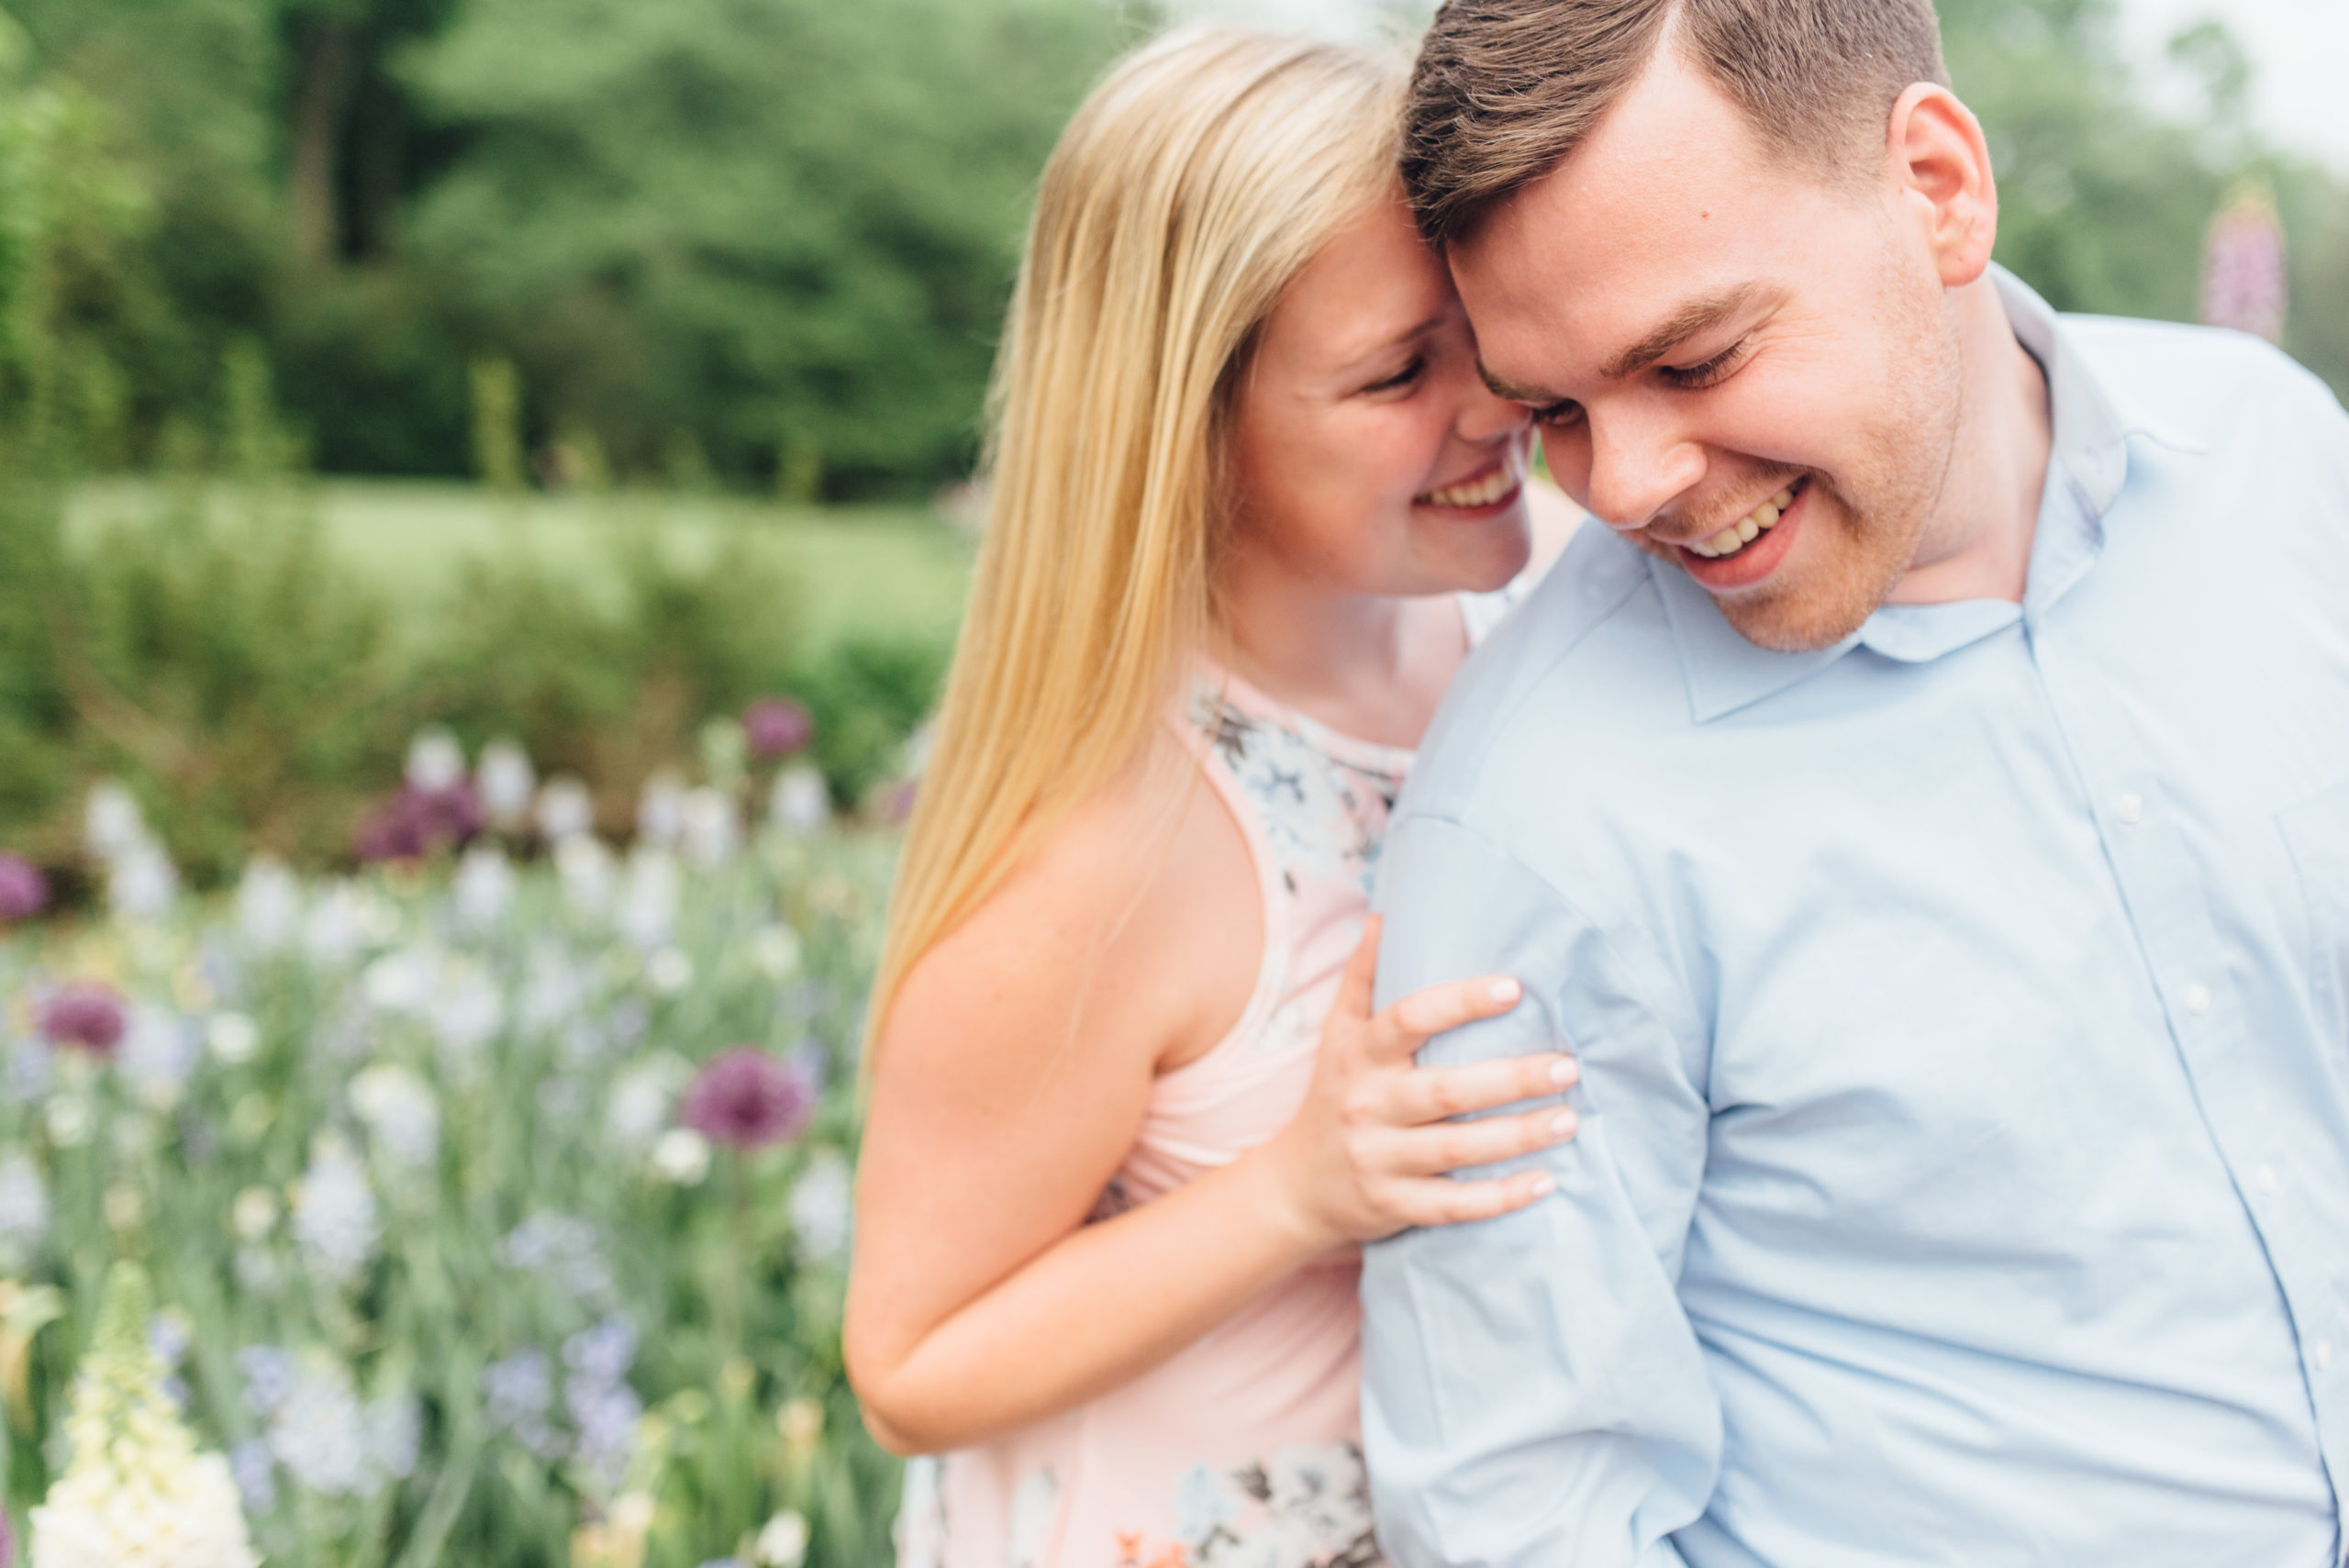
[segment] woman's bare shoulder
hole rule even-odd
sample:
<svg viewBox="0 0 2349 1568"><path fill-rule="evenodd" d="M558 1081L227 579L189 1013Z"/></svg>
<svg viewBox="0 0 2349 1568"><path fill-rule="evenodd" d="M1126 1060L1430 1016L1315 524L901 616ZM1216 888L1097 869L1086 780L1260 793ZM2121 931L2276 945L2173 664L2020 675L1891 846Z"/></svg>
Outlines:
<svg viewBox="0 0 2349 1568"><path fill-rule="evenodd" d="M1097 1068L1152 1072L1195 1053L1199 1034L1239 1017L1259 968L1263 935L1256 879L1245 840L1186 751L1169 739L1054 827L1025 862L971 917L930 951L907 976L880 1040L885 1061L903 1049L923 1058L943 1046L960 1058L955 1075L989 1071L968 1060L974 1052L1019 1077L1064 1059L1066 1047L1078 1040Z"/></svg>

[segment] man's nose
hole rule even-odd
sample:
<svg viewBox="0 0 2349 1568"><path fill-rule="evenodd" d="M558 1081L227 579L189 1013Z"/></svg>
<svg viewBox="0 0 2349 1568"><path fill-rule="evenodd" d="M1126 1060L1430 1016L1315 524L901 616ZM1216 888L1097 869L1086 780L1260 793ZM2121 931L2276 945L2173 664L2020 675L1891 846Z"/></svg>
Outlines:
<svg viewBox="0 0 2349 1568"><path fill-rule="evenodd" d="M1618 531L1633 531L1646 525L1671 502L1697 486L1706 472L1705 452L1664 409L1619 405L1613 407L1586 409L1591 450L1588 509Z"/></svg>

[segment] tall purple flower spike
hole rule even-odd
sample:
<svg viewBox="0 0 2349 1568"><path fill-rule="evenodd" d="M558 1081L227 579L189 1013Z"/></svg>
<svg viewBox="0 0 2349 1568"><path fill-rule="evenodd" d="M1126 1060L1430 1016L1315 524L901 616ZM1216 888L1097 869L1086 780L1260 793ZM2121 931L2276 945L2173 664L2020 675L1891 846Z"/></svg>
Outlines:
<svg viewBox="0 0 2349 1568"><path fill-rule="evenodd" d="M76 982L61 987L49 997L41 1011L40 1029L51 1043L79 1048L97 1056L110 1058L120 1044L127 1029L127 1013L123 1001L110 987L96 982Z"/></svg>
<svg viewBox="0 0 2349 1568"><path fill-rule="evenodd" d="M679 1122L717 1143L750 1151L796 1140L805 1131L814 1113L818 1090L807 1074L771 1053L747 1045L729 1049L706 1064L686 1091L680 1106Z"/></svg>
<svg viewBox="0 0 2349 1568"><path fill-rule="evenodd" d="M2249 183L2240 187L2212 221L2207 242L2199 314L2204 324L2237 329L2280 344L2288 305L2288 269L2285 237L2273 199L2264 185Z"/></svg>
<svg viewBox="0 0 2349 1568"><path fill-rule="evenodd" d="M744 712L742 722L745 742L753 756L765 762L789 756L805 748L813 738L813 720L805 706L798 702L780 696L764 696L752 701Z"/></svg>
<svg viewBox="0 0 2349 1568"><path fill-rule="evenodd" d="M36 865L13 853L0 851L0 921L24 920L39 914L48 906L51 892L47 877Z"/></svg>

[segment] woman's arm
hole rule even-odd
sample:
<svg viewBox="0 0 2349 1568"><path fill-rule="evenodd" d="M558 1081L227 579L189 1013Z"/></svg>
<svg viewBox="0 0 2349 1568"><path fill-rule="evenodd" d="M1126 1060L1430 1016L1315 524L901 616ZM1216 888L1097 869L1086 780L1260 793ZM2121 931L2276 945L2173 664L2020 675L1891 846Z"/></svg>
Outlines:
<svg viewBox="0 0 2349 1568"><path fill-rule="evenodd" d="M877 1439L903 1452L962 1446L1075 1406L1160 1363L1310 1259L1341 1243L1419 1224L1499 1213L1538 1197L1534 1181L1454 1184L1438 1173L1527 1151L1564 1137L1552 1111L1453 1126L1418 1126L1458 1112L1557 1092L1572 1063L1548 1055L1448 1075L1413 1071L1409 1053L1429 1034L1513 1003L1488 982L1444 988L1369 1018L1370 948L1357 955L1303 1111L1271 1144L1116 1219L1086 1225L1088 1210L1134 1143L1160 1063L1188 1059L1231 1027L1253 986L1263 941L1252 867L1238 830L1211 792L1197 790L1179 827L1152 834L1112 806L1078 823L911 974L884 1034L860 1181L859 1233L847 1328L849 1368Z"/></svg>

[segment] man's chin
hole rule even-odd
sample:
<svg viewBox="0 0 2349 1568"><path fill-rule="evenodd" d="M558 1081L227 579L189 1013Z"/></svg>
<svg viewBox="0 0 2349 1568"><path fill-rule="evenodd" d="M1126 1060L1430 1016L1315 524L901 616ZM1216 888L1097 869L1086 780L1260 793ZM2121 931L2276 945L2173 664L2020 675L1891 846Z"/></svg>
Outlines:
<svg viewBox="0 0 2349 1568"><path fill-rule="evenodd" d="M1862 627L1882 599L1862 603L1854 595L1790 594L1715 596L1715 603L1732 628L1753 645L1770 651L1794 653L1831 648L1843 641Z"/></svg>

